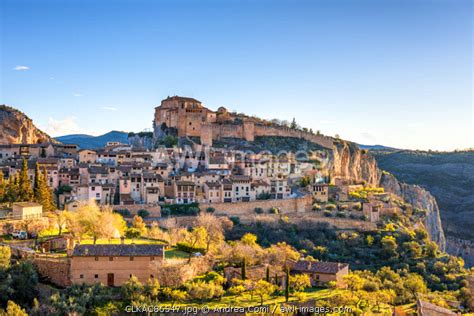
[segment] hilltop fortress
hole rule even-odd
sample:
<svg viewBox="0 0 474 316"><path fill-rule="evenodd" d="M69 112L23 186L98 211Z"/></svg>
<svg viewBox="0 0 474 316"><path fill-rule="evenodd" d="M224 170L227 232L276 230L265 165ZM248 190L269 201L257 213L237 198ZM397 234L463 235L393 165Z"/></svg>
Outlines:
<svg viewBox="0 0 474 316"><path fill-rule="evenodd" d="M270 136L291 137L304 139L330 149L334 148L332 138L318 134L307 132L278 125L265 121L250 117L228 112L226 108L220 107L217 111L213 111L203 106L201 102L195 99L187 97L173 96L162 100L161 105L155 108L155 115L153 123L154 131L154 137L159 138L166 134L171 134L181 137L199 137L202 145L212 146L213 140L217 140L223 138L239 138L251 142L258 136Z"/></svg>

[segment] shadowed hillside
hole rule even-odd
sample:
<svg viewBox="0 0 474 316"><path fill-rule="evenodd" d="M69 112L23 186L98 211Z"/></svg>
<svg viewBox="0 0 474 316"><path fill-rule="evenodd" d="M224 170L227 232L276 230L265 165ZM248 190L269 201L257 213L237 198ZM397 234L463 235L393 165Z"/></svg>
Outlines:
<svg viewBox="0 0 474 316"><path fill-rule="evenodd" d="M443 224L447 235L458 238L474 240L474 232L472 228L474 224L474 151L466 151L442 153L418 151L400 151L392 152L373 150L372 152L381 168L392 173L400 180L404 182L421 185L431 192L436 198L440 207Z"/></svg>

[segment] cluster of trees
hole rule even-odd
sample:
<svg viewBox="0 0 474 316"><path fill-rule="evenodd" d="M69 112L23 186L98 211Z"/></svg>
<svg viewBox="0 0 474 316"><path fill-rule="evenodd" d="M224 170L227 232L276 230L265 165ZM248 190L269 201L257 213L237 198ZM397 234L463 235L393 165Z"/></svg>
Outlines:
<svg viewBox="0 0 474 316"><path fill-rule="evenodd" d="M26 307L32 305L37 293L36 286L38 282L38 276L32 264L27 261L11 264L11 255L9 246L0 246L0 307L6 308L7 315L27 315L17 304ZM0 308L0 316L3 313Z"/></svg>
<svg viewBox="0 0 474 316"><path fill-rule="evenodd" d="M46 169L40 170L40 166L36 163L34 182L32 185L28 173L28 163L25 158L22 162L22 167L19 173L9 177L6 181L3 174L0 170L0 202L6 203L21 202L27 201L40 203L43 207L43 211L48 212L55 210L56 208L54 196L52 191L48 185L47 181L48 178Z"/></svg>
<svg viewBox="0 0 474 316"><path fill-rule="evenodd" d="M89 237L93 239L94 245L99 238L105 238L109 239L114 238L118 238L124 235L127 228L126 223L121 215L113 212L109 207L99 207L95 202L91 201L80 206L77 211L73 212L63 211L53 215L53 219L56 221L56 225L61 231L65 226L75 239L79 240L84 237Z"/></svg>
<svg viewBox="0 0 474 316"><path fill-rule="evenodd" d="M227 238L235 239L251 232L257 236L263 245L270 245L279 242L285 242L293 246L301 252L320 260L345 262L350 263L351 269L371 271L375 273L386 266L402 276L409 275L416 273L423 281L430 291L438 291L451 294L458 299L463 299L463 295L468 291L466 278L467 272L463 267L464 263L462 259L439 251L438 246L428 238L427 232L422 228L413 229L407 219L401 218L400 220L387 223L384 227L374 232L367 232L339 233L328 225L323 223L303 222L296 225L280 221L277 227L262 223L248 226L240 225L227 234Z"/></svg>

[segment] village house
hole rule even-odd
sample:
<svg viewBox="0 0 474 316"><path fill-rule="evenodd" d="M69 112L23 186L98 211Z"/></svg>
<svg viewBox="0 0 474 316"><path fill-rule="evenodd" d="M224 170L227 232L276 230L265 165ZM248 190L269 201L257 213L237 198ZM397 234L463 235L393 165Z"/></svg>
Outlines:
<svg viewBox="0 0 474 316"><path fill-rule="evenodd" d="M196 187L194 182L192 181L186 181L181 180L174 182L174 189L175 195L174 193L176 204L187 204L196 202L195 198L196 196Z"/></svg>
<svg viewBox="0 0 474 316"><path fill-rule="evenodd" d="M158 244L120 244L118 245L106 244L100 245L76 245L72 253L71 260L70 274L72 283L80 284L83 283L88 284L101 283L108 286L121 286L133 276L137 277L140 282L145 283L150 279L157 278L157 274L159 273L157 263L164 260L165 252L164 245Z"/></svg>
<svg viewBox="0 0 474 316"><path fill-rule="evenodd" d="M349 265L345 263L333 262L326 262L303 260L299 260L292 265L290 269L290 273L295 274L305 274L309 275L312 286L319 286L327 284L329 282L334 281L337 287L345 287L343 277L349 273Z"/></svg>
<svg viewBox="0 0 474 316"><path fill-rule="evenodd" d="M310 192L312 193L314 199L319 202L323 203L327 203L328 202L329 194L329 185L325 183L314 183L309 185Z"/></svg>
<svg viewBox="0 0 474 316"><path fill-rule="evenodd" d="M43 212L43 208L41 204L36 203L32 202L15 202L12 206L12 217L15 219L24 219L37 218L42 217Z"/></svg>
<svg viewBox="0 0 474 316"><path fill-rule="evenodd" d="M97 152L92 150L85 149L78 151L79 159L79 163L95 163L97 159Z"/></svg>
<svg viewBox="0 0 474 316"><path fill-rule="evenodd" d="M215 182L205 182L203 187L204 189L204 202L207 203L218 203L223 201L223 187L221 182L217 181Z"/></svg>
<svg viewBox="0 0 474 316"><path fill-rule="evenodd" d="M251 185L251 178L247 176L239 175L235 175L231 177L232 185L232 202L247 202L255 199L255 192L251 190L252 186Z"/></svg>

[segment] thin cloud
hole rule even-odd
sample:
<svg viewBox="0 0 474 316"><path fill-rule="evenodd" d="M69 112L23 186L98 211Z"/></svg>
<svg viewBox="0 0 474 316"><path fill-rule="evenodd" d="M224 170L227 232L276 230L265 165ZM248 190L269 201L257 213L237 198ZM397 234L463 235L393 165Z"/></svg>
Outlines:
<svg viewBox="0 0 474 316"><path fill-rule="evenodd" d="M23 71L30 70L30 67L23 65L18 65L12 69L18 71Z"/></svg>
<svg viewBox="0 0 474 316"><path fill-rule="evenodd" d="M47 125L42 129L47 133L52 136L60 136L70 134L79 134L87 132L79 127L76 120L76 117L71 116L61 119L57 119L49 117Z"/></svg>
<svg viewBox="0 0 474 316"><path fill-rule="evenodd" d="M73 96L76 97L81 97L84 95L80 93L73 93Z"/></svg>
<svg viewBox="0 0 474 316"><path fill-rule="evenodd" d="M114 107L107 106L103 106L102 109L108 111L117 111L118 109Z"/></svg>

